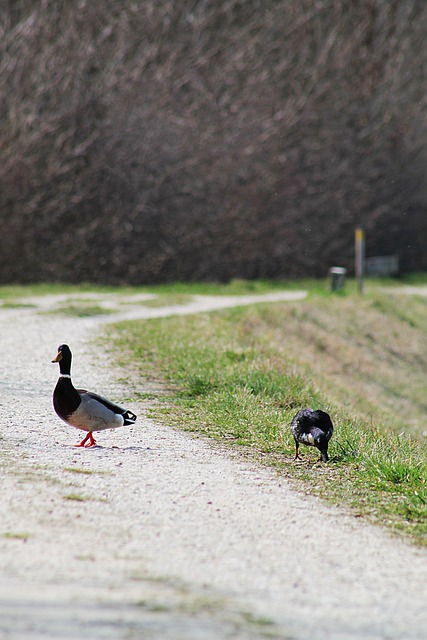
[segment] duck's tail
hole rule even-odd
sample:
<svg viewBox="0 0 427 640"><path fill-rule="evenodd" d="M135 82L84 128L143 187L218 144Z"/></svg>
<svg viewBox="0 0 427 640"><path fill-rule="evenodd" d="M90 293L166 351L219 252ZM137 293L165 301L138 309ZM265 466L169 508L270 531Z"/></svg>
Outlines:
<svg viewBox="0 0 427 640"><path fill-rule="evenodd" d="M325 435L323 431L319 428L315 427L311 427L309 436L310 435L313 443L316 447L321 448L322 448L325 441Z"/></svg>
<svg viewBox="0 0 427 640"><path fill-rule="evenodd" d="M314 445L320 450L321 454L321 458L323 462L328 462L329 458L328 453L328 440L327 436L324 431L319 428L314 428L311 430L311 434L314 440Z"/></svg>
<svg viewBox="0 0 427 640"><path fill-rule="evenodd" d="M137 418L137 416L133 413L130 411L128 410L123 413L124 423L122 424L126 425L130 425L134 424Z"/></svg>

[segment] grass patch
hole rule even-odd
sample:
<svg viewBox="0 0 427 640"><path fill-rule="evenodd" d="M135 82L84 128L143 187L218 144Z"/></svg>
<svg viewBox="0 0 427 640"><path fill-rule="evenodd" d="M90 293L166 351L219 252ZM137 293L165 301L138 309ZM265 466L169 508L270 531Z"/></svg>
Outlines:
<svg viewBox="0 0 427 640"><path fill-rule="evenodd" d="M35 304L21 302L10 300L1 303L0 308L3 309L26 309L35 308L36 306Z"/></svg>
<svg viewBox="0 0 427 640"><path fill-rule="evenodd" d="M6 532L2 534L1 533L1 537L5 539L14 540L19 540L26 541L31 537L29 533L25 532Z"/></svg>
<svg viewBox="0 0 427 640"><path fill-rule="evenodd" d="M110 287L96 286L89 284L70 285L58 283L51 284L39 283L41 284L21 285L17 284L5 285L0 285L0 300L10 300L34 296L57 295L69 294L69 295L89 292L102 293L118 292L122 290L117 287Z"/></svg>
<svg viewBox="0 0 427 640"><path fill-rule="evenodd" d="M48 315L57 314L80 317L89 317L108 314L112 313L112 310L100 305L93 301L87 300L69 300L69 301L56 307L55 310L50 310Z"/></svg>
<svg viewBox="0 0 427 640"><path fill-rule="evenodd" d="M80 283L76 285L60 283L35 283L27 285L12 284L0 286L0 300L9 300L14 304L13 300L33 296L55 295L88 293L105 294L125 294L150 293L158 295L238 295L267 293L273 291L303 289L319 295L329 295L328 284L326 278L320 279L278 280L253 280L233 279L226 283L212 282L174 283L140 286L102 286L89 283ZM367 286L386 287L398 287L404 285L427 285L427 274L411 274L400 278L367 279ZM357 289L356 283L351 279L347 279L344 295L353 294Z"/></svg>
<svg viewBox="0 0 427 640"><path fill-rule="evenodd" d="M304 289L311 291L321 291L326 289L326 284L324 280L297 280L293 281L259 280L253 281L234 279L225 284L215 282L169 283L134 287L126 286L96 286L89 283L82 283L78 285L58 284L4 285L0 286L0 300L7 301L12 301L33 296L58 295L68 294L69 295L85 293L129 295L143 293L148 293L163 296L165 301L169 295L171 300L178 299L178 305L184 297L196 295L238 295L267 293L273 291Z"/></svg>
<svg viewBox="0 0 427 640"><path fill-rule="evenodd" d="M254 616L251 612L249 613L245 613L244 616L248 624L263 627L267 627L274 626L275 622L270 618L269 618L262 616Z"/></svg>
<svg viewBox="0 0 427 640"><path fill-rule="evenodd" d="M101 471L86 469L74 467L67 467L63 470L69 472L76 474L89 475L110 475L111 473L112 472L105 471Z"/></svg>
<svg viewBox="0 0 427 640"><path fill-rule="evenodd" d="M90 497L84 496L80 494L75 493L71 493L63 496L63 499L71 501L81 502L90 501L93 499Z"/></svg>
<svg viewBox="0 0 427 640"><path fill-rule="evenodd" d="M70 493L63 496L64 501L65 500L77 502L86 502L90 501L95 502L103 502L107 503L109 499L89 496L87 496L77 493Z"/></svg>
<svg viewBox="0 0 427 640"><path fill-rule="evenodd" d="M139 370L138 386L144 388L145 372L164 387L150 407L151 415L167 423L241 447L242 454L257 456L299 485L302 489L350 509L357 515L404 533L419 544L427 545L427 447L422 435L426 409L422 387L426 367L427 299L419 297L401 298L372 291L362 298L358 296L312 295L309 300L280 304L260 305L192 316L163 318L122 324L109 330L108 340L113 342L124 365L129 366L129 357ZM331 464L317 464L317 450L303 448L304 462L293 463L294 444L289 429L290 419L303 405L321 408L330 413L336 427L330 446Z"/></svg>
<svg viewBox="0 0 427 640"><path fill-rule="evenodd" d="M150 308L159 308L167 306L176 306L188 304L192 301L192 297L190 294L182 293L172 293L166 293L157 296L151 299L148 299L141 302L142 306Z"/></svg>

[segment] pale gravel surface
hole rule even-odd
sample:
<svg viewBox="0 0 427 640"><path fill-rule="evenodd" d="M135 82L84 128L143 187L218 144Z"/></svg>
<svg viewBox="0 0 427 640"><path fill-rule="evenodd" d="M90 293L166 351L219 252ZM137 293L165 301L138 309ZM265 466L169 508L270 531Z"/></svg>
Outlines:
<svg viewBox="0 0 427 640"><path fill-rule="evenodd" d="M99 446L89 450L68 446L78 441L81 433L63 424L52 411L51 396L59 370L51 361L60 342L69 342L74 354L72 374L76 383L120 401L132 393L118 380L125 375L94 344L103 324L121 316L78 319L37 313L37 309L0 309L0 462L2 466L0 500L0 639L133 639L180 640L247 639L268 637L301 640L422 640L427 638L427 554L391 537L388 533L292 490L286 481L207 442L145 419L143 404L127 403L140 416L135 426L98 434ZM185 313L221 306L221 298L198 298L191 306L179 309L127 307L128 316L152 317L173 312ZM45 308L60 299L43 298ZM74 473L69 469L87 470L90 474ZM74 495L93 500L70 500ZM234 302L228 298L222 301L228 307ZM111 306L112 297L100 299Z"/></svg>

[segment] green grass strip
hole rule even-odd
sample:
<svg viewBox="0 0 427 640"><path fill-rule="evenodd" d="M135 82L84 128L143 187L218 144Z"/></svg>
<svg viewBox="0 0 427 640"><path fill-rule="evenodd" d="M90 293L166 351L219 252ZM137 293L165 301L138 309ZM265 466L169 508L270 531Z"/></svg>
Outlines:
<svg viewBox="0 0 427 640"><path fill-rule="evenodd" d="M108 338L121 353L122 364L129 367L129 360L137 367L137 396L146 401L150 415L164 422L241 448L242 454L255 456L263 463L274 467L303 490L341 506L358 516L401 532L420 545L427 545L427 448L421 440L408 434L399 434L387 426L387 413L378 408L378 415L384 415L384 421L371 419L372 399L367 405L366 414L354 412L342 402L342 393L354 394L352 387L342 388L335 398L330 387L305 361L289 355L291 318L307 316L320 301L311 301L241 308L208 314L125 323L112 328ZM331 462L327 465L317 463L318 450L304 448L304 462L293 463L294 444L289 429L290 420L296 411L305 406L321 408L331 413L336 429L330 446ZM333 316L345 312L348 301L332 297L321 304ZM370 309L378 314L377 306L369 298L360 314L364 322ZM163 384L161 393L149 391L152 380ZM319 367L324 353L323 345L319 350ZM382 303L386 308L383 313L391 315L390 307ZM407 323L407 316L398 322Z"/></svg>

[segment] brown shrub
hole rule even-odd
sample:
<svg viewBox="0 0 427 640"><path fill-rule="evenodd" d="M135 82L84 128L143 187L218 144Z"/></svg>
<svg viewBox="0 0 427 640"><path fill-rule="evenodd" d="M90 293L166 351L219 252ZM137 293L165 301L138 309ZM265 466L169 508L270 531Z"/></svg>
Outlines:
<svg viewBox="0 0 427 640"><path fill-rule="evenodd" d="M399 253L404 270L426 270L427 260L422 236L427 226L425 95L427 5L421 0L298 0L265 2L261 0L179 0L40 0L19 0L1 7L0 129L0 278L1 282L47 280L144 283L158 281L323 275L333 262L352 267L354 227L366 227L370 254Z"/></svg>

